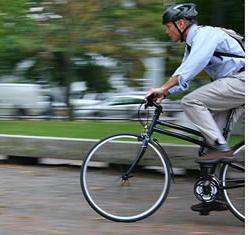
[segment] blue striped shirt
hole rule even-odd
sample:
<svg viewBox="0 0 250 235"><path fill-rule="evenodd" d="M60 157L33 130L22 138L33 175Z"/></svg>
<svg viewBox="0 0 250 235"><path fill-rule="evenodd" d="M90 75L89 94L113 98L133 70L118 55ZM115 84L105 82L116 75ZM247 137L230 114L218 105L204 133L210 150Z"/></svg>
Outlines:
<svg viewBox="0 0 250 235"><path fill-rule="evenodd" d="M178 78L179 84L169 89L169 93L176 93L187 89L189 82L195 78L197 74L204 70L209 76L213 80L227 77L236 73L245 67L245 58L225 57L219 58L213 55L215 51L228 53L245 56L245 52L237 41L226 33L218 28L209 26L199 26L195 24L191 26L191 27L187 35L186 44L192 47L190 52L186 46L182 63L177 69L172 76L177 76Z"/></svg>

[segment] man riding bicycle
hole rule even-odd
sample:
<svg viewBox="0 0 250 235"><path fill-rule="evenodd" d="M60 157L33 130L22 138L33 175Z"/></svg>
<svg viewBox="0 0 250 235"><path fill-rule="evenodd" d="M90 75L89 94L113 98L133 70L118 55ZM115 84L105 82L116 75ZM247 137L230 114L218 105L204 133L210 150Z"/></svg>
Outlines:
<svg viewBox="0 0 250 235"><path fill-rule="evenodd" d="M208 26L198 26L196 22L196 18L198 14L195 4L191 3L175 5L168 7L163 14L162 19L166 29L166 33L174 43L180 41L186 43L185 53L181 64L167 82L158 88L150 89L145 97L152 97L158 104L170 94L173 94L188 89L189 84L195 77L199 73L203 70L208 74L211 79L211 83L205 85L186 95L181 101L184 111L193 124L203 135L209 143L216 150L203 155L196 160L196 162L203 163L216 163L222 161L234 161L233 153L227 144L227 140L223 136L222 132L225 125L228 113L232 109L240 107L245 104L245 53L239 42L219 28ZM192 210L199 211L205 210L209 211L226 209L224 205L217 202L203 203L191 207Z"/></svg>

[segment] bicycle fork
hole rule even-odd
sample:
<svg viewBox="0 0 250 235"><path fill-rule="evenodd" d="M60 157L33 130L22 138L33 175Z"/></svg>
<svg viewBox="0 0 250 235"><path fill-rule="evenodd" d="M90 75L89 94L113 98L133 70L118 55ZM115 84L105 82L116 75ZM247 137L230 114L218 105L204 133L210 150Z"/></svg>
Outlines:
<svg viewBox="0 0 250 235"><path fill-rule="evenodd" d="M132 164L124 175L121 177L124 182L128 180L129 178L133 177L131 174L133 171L137 166L145 152L148 146L150 139L151 136L154 130L154 128L161 113L162 113L162 109L155 111L153 119L149 127L145 127L146 130L147 128L146 134L142 135L143 136L139 137L139 141L140 139L142 140L142 144L137 154L135 159Z"/></svg>
<svg viewBox="0 0 250 235"><path fill-rule="evenodd" d="M123 182L126 182L128 179L133 177L134 176L130 174L135 170L145 152L147 148L149 141L149 137L147 136L145 136L140 138L143 138L143 142L133 162L132 161L132 165L129 168L125 174L123 174L121 178Z"/></svg>

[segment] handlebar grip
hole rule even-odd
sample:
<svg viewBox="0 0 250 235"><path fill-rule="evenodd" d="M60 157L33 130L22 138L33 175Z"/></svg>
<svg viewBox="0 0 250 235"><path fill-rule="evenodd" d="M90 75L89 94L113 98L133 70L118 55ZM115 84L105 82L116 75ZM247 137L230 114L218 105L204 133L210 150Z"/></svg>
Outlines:
<svg viewBox="0 0 250 235"><path fill-rule="evenodd" d="M163 95L163 94L159 92L155 92L145 98L146 100L146 105L145 105L147 109L148 106L152 106L159 107L159 106L154 100L154 99L159 98ZM164 97L165 99L165 94Z"/></svg>
<svg viewBox="0 0 250 235"><path fill-rule="evenodd" d="M162 109L161 105L156 103L153 99L159 97L163 95L160 93L154 93L149 96L145 98L145 103L146 101L145 108L146 109L149 107L154 107L160 110L162 110Z"/></svg>
<svg viewBox="0 0 250 235"><path fill-rule="evenodd" d="M151 96L146 97L146 98L148 102L153 101L153 99L158 98L159 98L164 94L157 92L155 92L150 95Z"/></svg>

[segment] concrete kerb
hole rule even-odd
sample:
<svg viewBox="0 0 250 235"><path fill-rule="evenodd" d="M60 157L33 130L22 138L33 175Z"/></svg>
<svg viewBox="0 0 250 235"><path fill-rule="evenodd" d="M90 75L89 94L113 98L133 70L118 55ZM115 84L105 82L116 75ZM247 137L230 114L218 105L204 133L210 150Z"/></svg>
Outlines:
<svg viewBox="0 0 250 235"><path fill-rule="evenodd" d="M7 158L16 158L20 157L25 158L29 158L39 162L39 163L52 164L58 164L81 165L83 159L86 155L90 149L98 140L94 139L63 138L57 137L24 136L16 135L0 135L0 155L7 156ZM185 170L195 170L200 169L198 165L193 162L198 155L198 146L194 145L172 144L162 144L163 148L165 149L169 156L172 164L175 170L176 174L181 174L185 173Z"/></svg>

